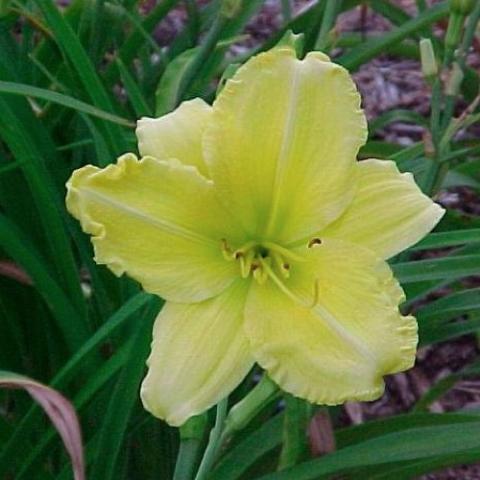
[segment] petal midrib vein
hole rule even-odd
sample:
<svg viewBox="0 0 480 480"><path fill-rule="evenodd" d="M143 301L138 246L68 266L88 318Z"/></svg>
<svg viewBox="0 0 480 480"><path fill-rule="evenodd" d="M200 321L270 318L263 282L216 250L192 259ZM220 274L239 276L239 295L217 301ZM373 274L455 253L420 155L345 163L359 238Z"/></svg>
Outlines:
<svg viewBox="0 0 480 480"><path fill-rule="evenodd" d="M274 225L277 214L278 206L280 198L281 189L284 182L285 172L288 161L288 157L293 139L293 131L295 127L295 121L297 106L297 100L299 88L299 68L294 68L291 89L291 93L285 119L282 142L277 161L272 190L272 194L271 207L267 224L265 231L265 236L269 236Z"/></svg>
<svg viewBox="0 0 480 480"><path fill-rule="evenodd" d="M114 200L93 190L84 187L83 191L86 196L94 199L100 202L114 207L124 212L128 215L135 217L153 226L173 235L195 242L211 245L216 245L215 240L202 235L183 227L160 218L150 216L137 209L120 202Z"/></svg>

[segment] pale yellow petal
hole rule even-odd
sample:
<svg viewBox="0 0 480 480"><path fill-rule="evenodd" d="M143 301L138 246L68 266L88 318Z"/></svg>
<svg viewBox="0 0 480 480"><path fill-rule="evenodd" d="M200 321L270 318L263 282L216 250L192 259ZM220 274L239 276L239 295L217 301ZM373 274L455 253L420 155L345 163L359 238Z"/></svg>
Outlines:
<svg viewBox="0 0 480 480"><path fill-rule="evenodd" d="M421 192L410 173L401 174L394 162L370 159L358 163L358 189L352 202L340 218L331 224L323 231L319 232L319 237L328 237L339 238L368 247L384 259L388 259L417 242L433 229L442 217L445 210Z"/></svg>
<svg viewBox="0 0 480 480"><path fill-rule="evenodd" d="M170 159L174 158L187 165L195 165L201 174L208 177L208 174L203 157L201 144L202 136L211 114L211 107L201 99L197 98L182 103L175 111L158 118L141 118L137 123L136 133L138 140L138 146L141 156L152 156L158 159Z"/></svg>
<svg viewBox="0 0 480 480"><path fill-rule="evenodd" d="M245 299L249 281L240 280L219 296L196 304L179 304L167 303L156 320L153 335L152 351L148 361L149 371L142 385L141 392L142 401L146 409L156 416L175 426L181 425L190 417L208 409L225 397L241 382L253 365L248 343L242 328Z"/></svg>
<svg viewBox="0 0 480 480"><path fill-rule="evenodd" d="M105 264L118 276L126 273L141 283L145 290L159 295L166 299L181 302L196 302L218 294L230 285L238 273L234 262L227 262L221 254L221 238L228 231L230 237L235 237L235 233L229 230L228 217L216 199L213 184L200 175L194 167L183 165L177 161L162 161L147 156L139 162L134 155L128 154L119 159L118 163L102 169L92 166L87 166L74 172L68 183L67 208L80 221L85 232L91 234L97 263Z"/></svg>
<svg viewBox="0 0 480 480"><path fill-rule="evenodd" d="M336 218L349 203L354 193L355 159L359 148L366 139L366 122L360 107L360 97L347 71L340 66L328 61L324 55L309 53L304 60L297 60L292 49L283 46L258 55L247 62L226 85L213 105L212 117L204 135L204 154L212 177L227 207L253 238L275 239L279 243L297 240L318 230Z"/></svg>
<svg viewBox="0 0 480 480"><path fill-rule="evenodd" d="M322 245L296 252L306 256L306 262L292 265L290 278L284 281L284 287L280 288L270 279L263 285L253 284L245 305L246 329L255 359L284 390L315 403L332 405L351 400L371 400L379 397L384 390L383 376L410 368L414 363L417 338L417 327L414 317L400 315L398 305L403 299L403 292L393 277L388 265L366 249L334 240L326 240Z"/></svg>

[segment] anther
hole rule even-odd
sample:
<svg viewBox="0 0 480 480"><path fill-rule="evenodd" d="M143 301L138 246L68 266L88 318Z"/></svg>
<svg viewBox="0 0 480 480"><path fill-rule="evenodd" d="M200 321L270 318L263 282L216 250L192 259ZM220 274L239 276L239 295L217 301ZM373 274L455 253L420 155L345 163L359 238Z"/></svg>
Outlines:
<svg viewBox="0 0 480 480"><path fill-rule="evenodd" d="M223 255L226 260L230 261L234 260L234 257L232 251L229 246L226 240L227 239L221 239L221 250Z"/></svg>
<svg viewBox="0 0 480 480"><path fill-rule="evenodd" d="M255 256L255 252L253 250L249 250L246 255L241 254L240 257L240 269L242 278L247 278L250 273L253 261Z"/></svg>
<svg viewBox="0 0 480 480"><path fill-rule="evenodd" d="M320 238L316 237L314 238L313 238L309 241L307 246L308 248L312 248L313 246L320 245L322 244L322 240Z"/></svg>
<svg viewBox="0 0 480 480"><path fill-rule="evenodd" d="M268 278L268 272L261 266L258 267L260 268L256 268L253 272L253 276L256 281L261 285L265 284Z"/></svg>
<svg viewBox="0 0 480 480"><path fill-rule="evenodd" d="M288 278L290 277L290 265L287 263L282 263L280 270L281 273L283 277L287 279Z"/></svg>

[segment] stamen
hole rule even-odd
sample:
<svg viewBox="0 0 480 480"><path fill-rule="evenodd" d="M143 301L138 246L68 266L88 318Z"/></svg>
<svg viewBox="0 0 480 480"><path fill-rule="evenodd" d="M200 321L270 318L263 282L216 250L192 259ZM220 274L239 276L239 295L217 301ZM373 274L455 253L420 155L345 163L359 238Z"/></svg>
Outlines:
<svg viewBox="0 0 480 480"><path fill-rule="evenodd" d="M296 261L300 262L304 262L307 260L306 259L294 253L287 249L276 244L271 242L266 241L261 243L261 245L269 250L269 251L278 253L284 257Z"/></svg>
<svg viewBox="0 0 480 480"><path fill-rule="evenodd" d="M234 257L232 251L227 242L226 239L221 239L221 250L223 255L225 259L229 261L233 261L234 259Z"/></svg>
<svg viewBox="0 0 480 480"><path fill-rule="evenodd" d="M251 248L247 253L246 255L241 254L240 259L240 269L242 278L246 278L248 277L253 266L252 263L254 259L255 255L255 251Z"/></svg>
<svg viewBox="0 0 480 480"><path fill-rule="evenodd" d="M287 296L304 307L310 309L314 307L318 304L319 294L319 282L316 278L314 284L314 289L312 302L306 304L302 298L292 292L276 275L266 262L259 258L260 263L267 274L275 283Z"/></svg>
<svg viewBox="0 0 480 480"><path fill-rule="evenodd" d="M276 252L271 252L271 255L273 259L275 264L280 272L284 278L289 278L290 274L289 270L290 266L289 264L285 262L282 256Z"/></svg>
<svg viewBox="0 0 480 480"><path fill-rule="evenodd" d="M264 267L267 263L262 260L259 261L261 261L261 265L259 265L257 269L256 267L253 271L253 276L256 281L261 285L262 285L267 281L268 277L268 273Z"/></svg>
<svg viewBox="0 0 480 480"><path fill-rule="evenodd" d="M312 248L314 246L320 245L322 244L322 240L320 238L316 237L314 238L313 238L309 241L307 246L308 248Z"/></svg>
<svg viewBox="0 0 480 480"><path fill-rule="evenodd" d="M283 263L280 270L282 274L285 278L289 278L290 276L290 265L287 263Z"/></svg>

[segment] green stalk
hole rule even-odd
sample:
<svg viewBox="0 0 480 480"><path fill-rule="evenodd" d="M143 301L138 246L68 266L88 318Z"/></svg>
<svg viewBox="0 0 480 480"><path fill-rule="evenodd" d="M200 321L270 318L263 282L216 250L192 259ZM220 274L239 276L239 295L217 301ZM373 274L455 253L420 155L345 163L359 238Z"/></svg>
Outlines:
<svg viewBox="0 0 480 480"><path fill-rule="evenodd" d="M101 57L100 46L100 40L102 37L102 27L105 27L104 23L103 18L105 14L105 0L95 0L93 9L92 22L90 36L90 54L92 61L94 65L98 65L99 61Z"/></svg>
<svg viewBox="0 0 480 480"><path fill-rule="evenodd" d="M228 401L228 397L219 402L217 406L215 426L214 426L210 433L209 441L195 479L196 480L204 480L211 469L216 459L220 446L223 428L227 412Z"/></svg>
<svg viewBox="0 0 480 480"><path fill-rule="evenodd" d="M173 480L191 480L194 475L207 423L207 415L203 414L191 418L184 424L180 428L180 447L176 462Z"/></svg>
<svg viewBox="0 0 480 480"><path fill-rule="evenodd" d="M435 152L432 162L426 174L424 186L424 190L428 195L433 195L439 190L448 171L449 167L447 162L442 162L442 158L450 153L450 131L449 127L453 115L456 97L460 89L462 71L465 66L465 57L472 43L480 16L480 2L477 3L469 19L465 34L462 39L462 31L465 19L465 15L455 12L450 16L448 28L445 40L445 53L443 63L443 71L451 68L456 48L460 44L458 56L459 60L458 64L454 64L450 74L447 95L442 95L440 78L435 81L432 92L431 134ZM443 115L441 110L442 96L444 101Z"/></svg>
<svg viewBox="0 0 480 480"><path fill-rule="evenodd" d="M278 397L280 393L276 384L265 374L261 380L242 400L232 407L225 421L225 427L222 436L222 445L230 436L246 427L261 411L267 404Z"/></svg>
<svg viewBox="0 0 480 480"><path fill-rule="evenodd" d="M328 36L336 21L337 14L341 8L342 0L327 0L325 4L325 8L323 13L321 25L319 34L315 45L315 49L323 51L325 50L329 42Z"/></svg>
<svg viewBox="0 0 480 480"><path fill-rule="evenodd" d="M460 48L458 49L457 58L458 66L464 74L466 68L466 57L474 39L476 30L480 17L480 2L477 2L472 12L468 18ZM452 90L449 95L446 96L445 111L442 126L446 130L454 112L455 102L456 97L461 86L461 81L455 83Z"/></svg>
<svg viewBox="0 0 480 480"><path fill-rule="evenodd" d="M219 15L206 36L197 54L191 61L187 67L181 79L176 100L177 105L186 98L188 91L196 77L198 72L207 60L214 50L220 38L224 28L228 21L227 17L223 15Z"/></svg>
<svg viewBox="0 0 480 480"><path fill-rule="evenodd" d="M127 67L128 67L138 53L144 39L144 32L151 33L157 24L175 7L179 0L163 0L158 3L141 23L141 29L135 29L129 36L117 52L117 55ZM118 73L115 63L112 62L108 67L105 74L105 78L108 83L114 83L117 77Z"/></svg>
<svg viewBox="0 0 480 480"><path fill-rule="evenodd" d="M189 439L181 440L177 461L175 468L173 480L192 480L195 470L195 465L201 446L201 441L197 439L191 438Z"/></svg>

